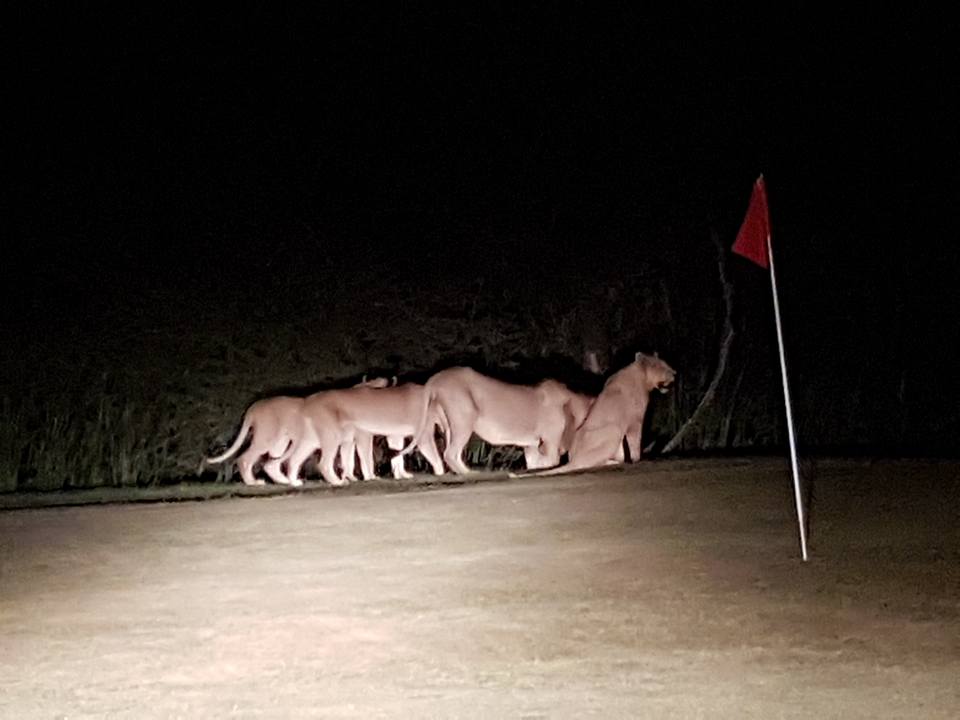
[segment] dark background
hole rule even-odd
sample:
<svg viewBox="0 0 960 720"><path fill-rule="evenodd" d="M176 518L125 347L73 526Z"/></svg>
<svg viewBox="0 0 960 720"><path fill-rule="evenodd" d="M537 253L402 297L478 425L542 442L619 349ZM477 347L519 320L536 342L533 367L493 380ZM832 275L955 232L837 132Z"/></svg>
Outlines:
<svg viewBox="0 0 960 720"><path fill-rule="evenodd" d="M957 235L957 26L936 15L774 8L747 16L707 13L666 17L632 5L467 4L319 5L303 11L264 6L219 14L183 5L84 14L40 4L16 17L8 80L4 250L5 395L32 392L34 413L76 381L136 375L159 397L170 397L169 374L202 373L209 359L226 354L237 399L208 424L224 433L255 394L321 377L291 370L271 375L222 349L216 332L249 333L268 345L344 342L360 329L334 320L371 310L379 292L386 302L412 302L412 334L469 297L473 305L460 316L466 329L430 354L385 349L398 325L364 323L358 342L367 353L324 368L323 379L343 378L367 365L401 374L456 360L467 351L491 368L503 358L473 332L495 333L500 301L568 307L582 327L588 313L658 313L646 330L625 330L622 316L600 335L611 358L632 349L659 350L689 381L677 412L689 411L715 368L722 310L712 235L731 246L757 175L765 174L801 438L807 445L894 454L952 454L957 434ZM777 427L763 436L699 444L701 448L784 443L769 288L764 272L729 254L726 267L736 290L737 350L727 374L746 376L737 392L758 398ZM119 380L112 390L129 401L141 390ZM522 337L513 341L521 358L538 354ZM670 323L653 300L670 295ZM209 435L191 440L191 454L213 440ZM477 302L487 322L476 332ZM285 356L304 366L296 348Z"/></svg>

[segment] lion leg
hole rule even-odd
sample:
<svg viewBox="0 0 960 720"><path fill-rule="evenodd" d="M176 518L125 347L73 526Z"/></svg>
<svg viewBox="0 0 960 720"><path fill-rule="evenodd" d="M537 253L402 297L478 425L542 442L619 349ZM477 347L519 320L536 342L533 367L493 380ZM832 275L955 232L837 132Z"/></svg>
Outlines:
<svg viewBox="0 0 960 720"><path fill-rule="evenodd" d="M347 441L340 445L338 449L342 472L341 476L344 482L355 482L356 478L354 473L356 462L356 443L352 441Z"/></svg>
<svg viewBox="0 0 960 720"><path fill-rule="evenodd" d="M408 479L414 476L406 470L404 464L404 456L398 454L391 458L391 468L394 479ZM386 437L388 446L391 450L397 451L402 450L405 445L405 436L399 435L391 435Z"/></svg>
<svg viewBox="0 0 960 720"><path fill-rule="evenodd" d="M446 449L443 456L451 470L456 473L461 474L468 474L472 471L464 462L462 458L464 450L472 435L472 428L465 428L457 424L457 426L451 426Z"/></svg>
<svg viewBox="0 0 960 720"><path fill-rule="evenodd" d="M270 465L275 464L277 469L282 473L282 465L287 462L287 470L288 474L283 477L285 483L295 487L299 487L303 485L303 481L299 477L299 468L295 475L290 474L290 465L289 461L297 446L297 442L291 442L283 454L268 463ZM269 473L269 469L266 471Z"/></svg>
<svg viewBox="0 0 960 720"><path fill-rule="evenodd" d="M269 444L265 444L264 440L254 435L249 446L237 459L236 463L243 482L247 485L265 485L265 481L254 476L253 469L260 458L269 453L274 458L285 450L289 440L285 435Z"/></svg>
<svg viewBox="0 0 960 720"><path fill-rule="evenodd" d="M266 485L265 481L254 477L253 472L253 466L263 453L260 449L251 447L238 458L236 462L242 481L247 485Z"/></svg>
<svg viewBox="0 0 960 720"><path fill-rule="evenodd" d="M356 438L356 451L359 457L361 472L363 480L368 480L375 479L376 475L373 456L373 444L374 438L372 434L364 432L358 432ZM343 462L342 456L340 461Z"/></svg>
<svg viewBox="0 0 960 720"><path fill-rule="evenodd" d="M624 463L625 459L623 444L622 439L620 445L617 449L612 459L607 461L610 464L620 464Z"/></svg>
<svg viewBox="0 0 960 720"><path fill-rule="evenodd" d="M559 447L555 444L543 439L538 449L538 453L542 464L541 467L551 467L559 464L560 458L560 454Z"/></svg>
<svg viewBox="0 0 960 720"><path fill-rule="evenodd" d="M443 475L445 471L443 461L436 444L435 432L435 428L431 425L424 435L418 442L418 449L431 466L432 470L435 475Z"/></svg>
<svg viewBox="0 0 960 720"><path fill-rule="evenodd" d="M630 457L630 462L633 463L640 461L642 450L642 424L631 424L626 431L626 440ZM622 454L622 446L621 448L621 456Z"/></svg>
<svg viewBox="0 0 960 720"><path fill-rule="evenodd" d="M611 424L589 428L579 433L574 442L569 454L569 461L567 466L570 470L597 467L612 463L614 459L623 457L623 438L622 429Z"/></svg>
<svg viewBox="0 0 960 720"><path fill-rule="evenodd" d="M302 484L302 481L293 482L284 475L282 471L282 459L278 458L269 460L263 464L263 471L277 484L288 485Z"/></svg>
<svg viewBox="0 0 960 720"><path fill-rule="evenodd" d="M334 465L338 452L338 446L333 445L329 446L323 446L321 452L320 471L325 481L334 486L340 486L347 485L349 481L339 478L336 474Z"/></svg>
<svg viewBox="0 0 960 720"><path fill-rule="evenodd" d="M289 454L287 479L291 485L298 486L302 485L302 481L299 477L301 469L304 463L312 454L314 450L314 443L302 442L295 445L293 449ZM281 463L283 458L278 459Z"/></svg>
<svg viewBox="0 0 960 720"><path fill-rule="evenodd" d="M525 446L523 449L526 469L531 470L547 467L547 465L542 464L542 460L539 447L529 446Z"/></svg>
<svg viewBox="0 0 960 720"><path fill-rule="evenodd" d="M276 442L269 452L270 458L263 465L264 472L277 484L300 486L303 483L297 478L289 478L283 474L282 467L283 463L288 460L294 449L293 444L289 436L285 436Z"/></svg>

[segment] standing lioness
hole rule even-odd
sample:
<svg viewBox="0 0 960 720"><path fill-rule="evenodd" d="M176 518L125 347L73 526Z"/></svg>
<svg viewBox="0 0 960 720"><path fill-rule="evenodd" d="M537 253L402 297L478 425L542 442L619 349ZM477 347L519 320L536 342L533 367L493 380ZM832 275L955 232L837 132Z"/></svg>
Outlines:
<svg viewBox="0 0 960 720"><path fill-rule="evenodd" d="M528 469L556 465L563 451L568 449L576 430L586 417L593 398L574 392L558 381L545 380L535 386L515 385L492 378L466 367L455 367L438 372L426 382L417 434L414 443L401 451L401 455L411 451L417 442L425 442L424 432L433 433L432 419L437 418L446 435L444 458L454 472L465 474L470 471L462 459L463 450L474 433L491 445L516 445L523 449Z"/></svg>
<svg viewBox="0 0 960 720"><path fill-rule="evenodd" d="M433 434L434 423L429 425L429 432L417 425L424 387L413 382L403 385L374 390L362 387L321 392L305 398L301 410L302 422L289 454L288 476L296 478L303 462L318 449L321 453L320 472L329 484L340 485L349 482L353 464L344 466L345 476L342 480L335 475L334 458L346 447L353 448L355 443L359 446L361 462L370 455L370 443L375 435L387 436L391 448L399 448L406 437L420 434L418 445L436 475L443 474L443 467ZM390 460L395 477L409 477L403 466L403 457L399 455Z"/></svg>

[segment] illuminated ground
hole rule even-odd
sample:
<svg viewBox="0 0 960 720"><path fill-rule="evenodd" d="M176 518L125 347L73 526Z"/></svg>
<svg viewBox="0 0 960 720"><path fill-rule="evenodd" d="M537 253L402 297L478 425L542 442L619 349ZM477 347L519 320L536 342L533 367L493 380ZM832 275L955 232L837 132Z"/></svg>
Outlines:
<svg viewBox="0 0 960 720"><path fill-rule="evenodd" d="M0 512L0 717L7 718L419 718L697 718L957 718L960 705L960 466L943 463L822 462L815 470L811 563L799 562L788 469L783 460L647 463L627 472L478 484L423 492L347 494L323 493L186 503L59 508Z"/></svg>

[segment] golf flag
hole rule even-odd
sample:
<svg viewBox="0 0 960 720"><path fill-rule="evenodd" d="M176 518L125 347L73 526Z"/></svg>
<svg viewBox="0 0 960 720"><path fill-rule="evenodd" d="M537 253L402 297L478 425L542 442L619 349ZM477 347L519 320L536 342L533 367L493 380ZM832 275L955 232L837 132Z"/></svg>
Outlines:
<svg viewBox="0 0 960 720"><path fill-rule="evenodd" d="M761 174L755 182L747 212L732 249L736 253L769 270L780 359L782 383L785 405L793 482L802 557L803 561L808 561L807 530L797 451L797 445L789 387L776 275L770 236L769 213L764 179Z"/></svg>
<svg viewBox="0 0 960 720"><path fill-rule="evenodd" d="M732 249L736 253L750 260L765 269L769 269L769 262L767 246L769 234L769 217L766 190L762 174L755 182L747 212Z"/></svg>

